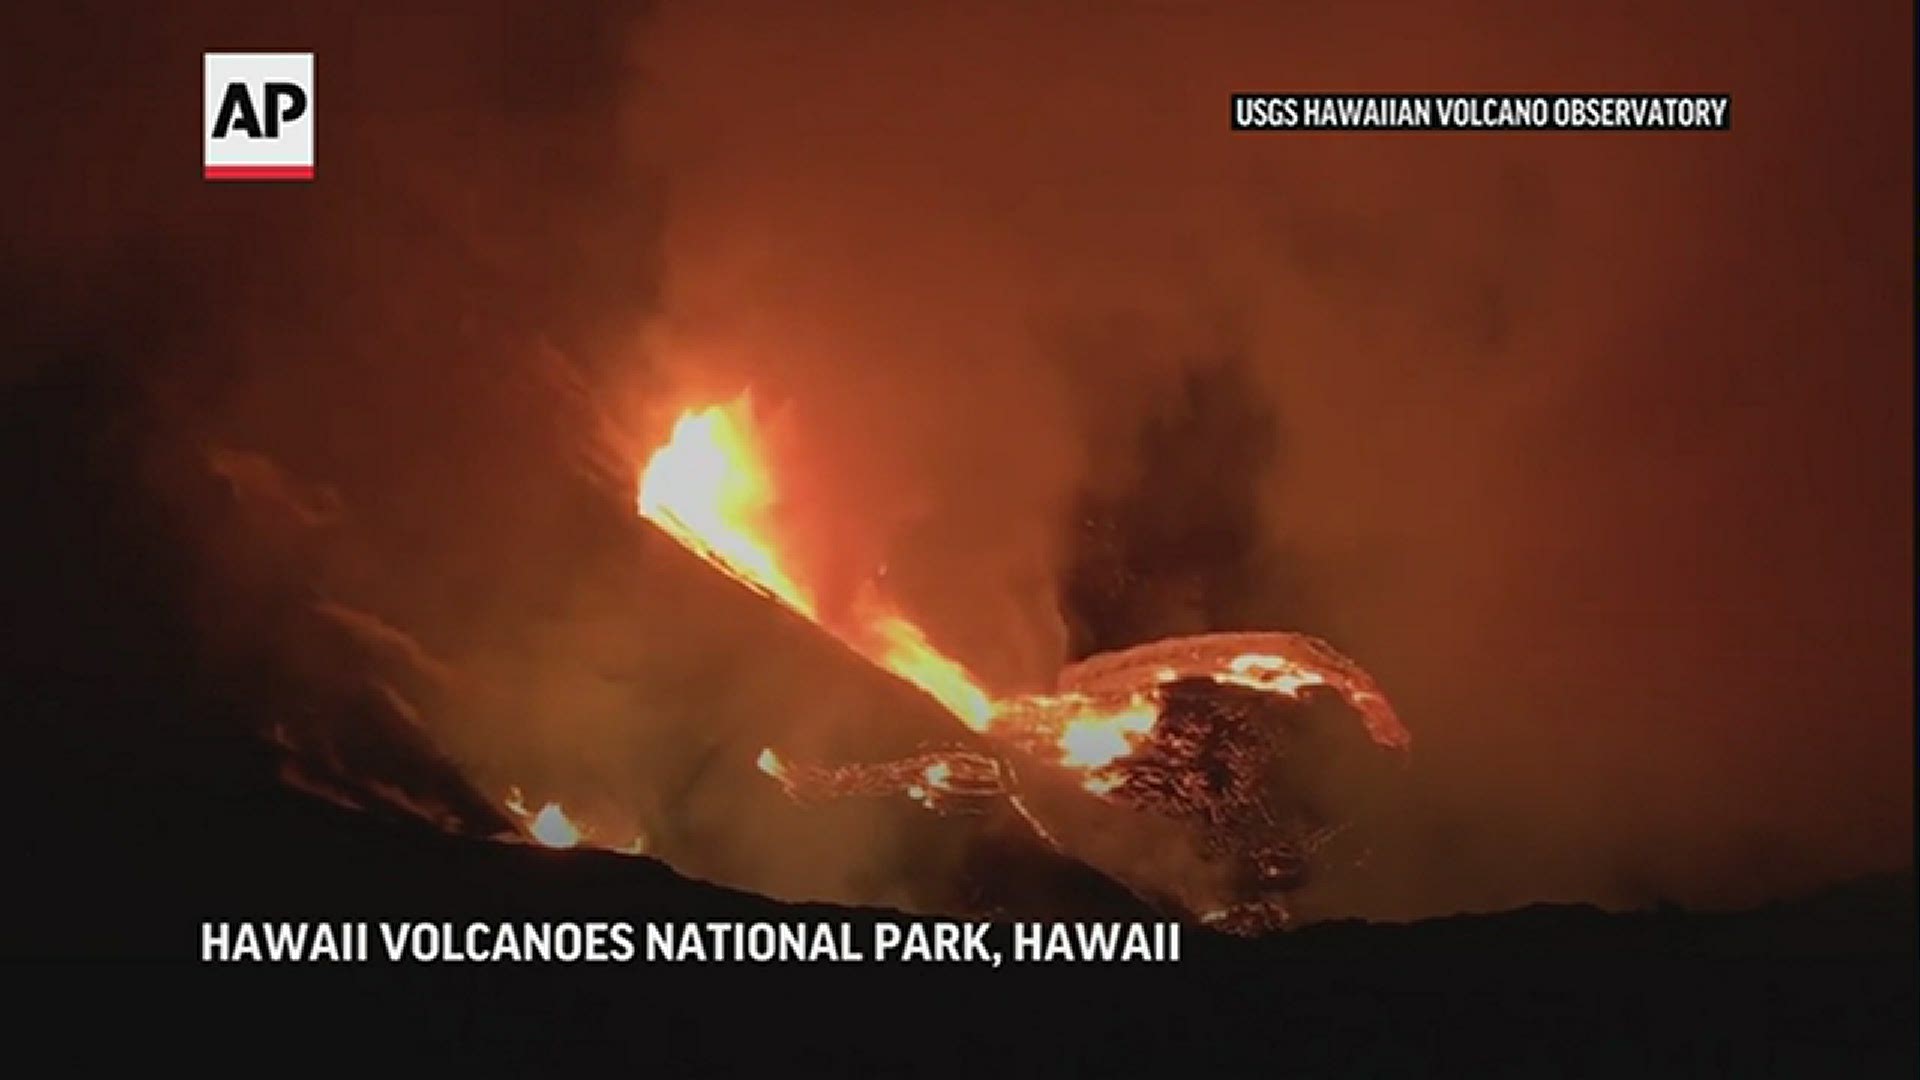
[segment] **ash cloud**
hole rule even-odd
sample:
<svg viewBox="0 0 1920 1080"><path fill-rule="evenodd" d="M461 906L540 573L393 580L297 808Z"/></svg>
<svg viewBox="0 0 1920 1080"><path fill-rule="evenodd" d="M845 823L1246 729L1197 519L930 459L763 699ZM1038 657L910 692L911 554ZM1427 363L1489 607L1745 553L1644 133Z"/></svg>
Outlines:
<svg viewBox="0 0 1920 1080"><path fill-rule="evenodd" d="M927 836L855 807L817 835L754 834L783 809L749 764L769 739L828 754L941 731L942 720L708 578L631 522L632 465L676 409L751 388L777 429L799 556L842 595L875 578L997 689L1045 685L1071 655L1211 623L1320 633L1374 671L1419 739L1414 763L1375 822L1368 890L1326 898L1329 909L1397 917L1559 899L1740 903L1911 860L1911 751L1910 15L1866 12L1588 9L1543 20L1527 5L1484 2L1442 13L1139 5L1026 12L946 6L808 13L770 5L421 6L348 18L211 4L142 25L108 4L6 16L10 39L76 43L16 75L39 103L11 136L45 166L13 174L14 204L44 209L8 222L9 393L53 406L78 365L110 416L141 416L136 475L168 499L195 562L199 631L300 657L316 602L358 613L459 673L457 697L406 699L472 776L567 797L609 829L637 824L694 871L780 892L926 905L908 873ZM1280 82L1311 88L1723 89L1738 101L1728 136L1231 136L1226 94ZM302 189L205 185L192 155L200 50L308 46L319 54L320 182ZM264 545L202 488L208 450L224 451L228 481L293 512ZM74 438L109 455L136 437L106 421Z"/></svg>

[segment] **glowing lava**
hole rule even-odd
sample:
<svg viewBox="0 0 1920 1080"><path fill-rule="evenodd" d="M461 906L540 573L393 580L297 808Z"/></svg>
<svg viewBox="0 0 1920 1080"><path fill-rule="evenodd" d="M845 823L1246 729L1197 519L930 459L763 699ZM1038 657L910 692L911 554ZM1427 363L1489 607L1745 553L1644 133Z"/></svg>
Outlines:
<svg viewBox="0 0 1920 1080"><path fill-rule="evenodd" d="M771 515L779 494L755 421L750 394L744 393L729 403L688 410L677 420L668 439L640 472L637 503L639 514L727 576L778 601L835 636L871 662L926 692L973 730L983 731L994 712L991 699L960 663L934 649L920 629L874 592L863 596L855 614L830 625L817 615L812 590L800 581L782 557L783 544Z"/></svg>
<svg viewBox="0 0 1920 1080"><path fill-rule="evenodd" d="M812 619L812 599L783 569L771 536L769 515L776 494L751 421L750 396L743 394L732 403L690 411L678 419L666 444L655 453L639 479L638 512L695 553L737 580Z"/></svg>
<svg viewBox="0 0 1920 1080"><path fill-rule="evenodd" d="M876 660L880 666L922 690L975 731L986 731L993 721L995 705L962 665L934 649L917 626L896 615L885 615L876 619L869 629L879 646Z"/></svg>
<svg viewBox="0 0 1920 1080"><path fill-rule="evenodd" d="M996 696L980 685L963 664L934 648L924 631L875 590L864 593L850 615L829 623L816 612L812 590L787 562L772 511L780 497L774 470L756 426L750 395L744 393L729 403L694 408L680 415L668 439L639 472L638 512L714 568L763 595L770 596L832 634L870 662L923 691L972 731L1008 743L1077 774L1086 791L1106 797L1120 785L1114 770L1151 735L1162 714L1161 686L1183 679L1206 679L1297 699L1307 688L1324 687L1339 693L1364 714L1370 732L1380 744L1404 748L1407 735L1365 672L1317 640L1290 634L1219 635L1190 640L1177 648L1158 646L1144 661L1131 650L1123 662L1107 658L1068 670L1057 693ZM768 751L758 761L762 770L794 791L803 777ZM918 797L943 787L934 775L924 776L907 790Z"/></svg>
<svg viewBox="0 0 1920 1080"><path fill-rule="evenodd" d="M555 849L568 849L579 845L584 838L584 833L566 814L557 802L549 802L536 812L529 812L520 791L516 788L510 790L505 802L507 807L525 823L528 834L541 845Z"/></svg>

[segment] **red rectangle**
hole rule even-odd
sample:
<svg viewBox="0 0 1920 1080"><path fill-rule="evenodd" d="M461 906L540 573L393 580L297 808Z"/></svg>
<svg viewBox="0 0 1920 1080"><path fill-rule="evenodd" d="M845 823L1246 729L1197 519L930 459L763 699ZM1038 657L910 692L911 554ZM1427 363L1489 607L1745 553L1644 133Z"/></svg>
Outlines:
<svg viewBox="0 0 1920 1080"><path fill-rule="evenodd" d="M313 180L315 168L311 165L205 165L204 178L208 180L231 181L298 181Z"/></svg>

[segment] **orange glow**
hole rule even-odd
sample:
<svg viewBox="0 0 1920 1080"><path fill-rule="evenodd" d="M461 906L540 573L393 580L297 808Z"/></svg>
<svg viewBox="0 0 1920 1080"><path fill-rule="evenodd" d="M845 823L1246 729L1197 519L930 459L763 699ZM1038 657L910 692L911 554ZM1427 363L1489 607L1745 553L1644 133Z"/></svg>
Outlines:
<svg viewBox="0 0 1920 1080"><path fill-rule="evenodd" d="M882 616L872 624L871 631L881 644L876 660L880 666L927 693L974 731L985 731L993 718L994 706L987 694L961 665L932 647L918 627L898 616Z"/></svg>
<svg viewBox="0 0 1920 1080"><path fill-rule="evenodd" d="M528 835L543 846L555 849L568 849L579 845L584 838L584 833L567 815L557 802L549 802L536 812L529 812L518 787L509 790L505 804L525 825Z"/></svg>
<svg viewBox="0 0 1920 1080"><path fill-rule="evenodd" d="M927 693L970 728L983 731L993 712L992 700L960 663L934 649L918 626L898 614L881 598L868 597L857 615L830 626L817 615L812 591L784 562L782 541L771 512L779 497L774 470L756 426L749 392L728 403L687 410L676 422L666 444L656 451L639 473L638 512L718 570L817 623L873 663Z"/></svg>
<svg viewBox="0 0 1920 1080"><path fill-rule="evenodd" d="M1326 676L1281 657L1258 654L1244 654L1229 661L1225 670L1214 676L1218 681L1297 697L1300 690L1310 686L1326 686Z"/></svg>
<svg viewBox="0 0 1920 1080"><path fill-rule="evenodd" d="M737 580L812 618L813 599L789 576L771 539L770 513L777 495L753 427L750 396L744 393L732 403L686 412L675 424L667 443L654 454L639 478L638 512L705 560Z"/></svg>
<svg viewBox="0 0 1920 1080"><path fill-rule="evenodd" d="M1078 768L1101 769L1132 752L1135 742L1150 732L1159 717L1158 705L1152 700L1139 699L1116 711L1107 713L1089 712L1076 715L1063 725L1058 743L1063 753L1062 763Z"/></svg>
<svg viewBox="0 0 1920 1080"><path fill-rule="evenodd" d="M1275 646L1287 656L1265 651L1196 654L1153 668L1127 692L993 695L961 663L933 646L922 629L877 591L864 594L848 616L828 622L817 613L811 583L796 575L772 511L779 499L777 472L756 427L749 393L726 403L689 409L678 418L667 441L639 470L638 512L717 570L809 619L878 667L921 690L975 733L1018 746L1077 774L1084 790L1105 796L1121 785L1115 771L1152 731L1160 716L1159 685L1196 677L1293 697L1313 686L1334 687L1365 713L1377 740L1403 747L1406 734L1364 674L1294 643ZM770 749L757 760L761 771L791 787L797 780ZM928 774L909 793L919 797L945 789L946 777Z"/></svg>

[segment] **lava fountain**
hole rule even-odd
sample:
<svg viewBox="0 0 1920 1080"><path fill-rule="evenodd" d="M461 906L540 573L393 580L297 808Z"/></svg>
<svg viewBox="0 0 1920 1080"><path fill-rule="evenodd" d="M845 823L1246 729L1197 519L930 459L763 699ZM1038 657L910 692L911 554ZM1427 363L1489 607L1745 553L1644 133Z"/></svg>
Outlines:
<svg viewBox="0 0 1920 1080"><path fill-rule="evenodd" d="M1301 703L1310 693L1332 693L1359 715L1369 740L1378 748L1404 752L1411 740L1383 693L1365 671L1321 640L1292 632L1225 633L1170 640L1094 657L1069 666L1047 692L993 693L963 663L939 650L920 626L870 582L842 616L823 618L805 576L793 566L774 516L781 492L747 392L728 402L688 409L638 473L637 512L716 570L807 619L870 663L925 693L955 718L979 747L940 749L897 763L824 766L791 762L770 747L758 757L759 768L798 800L899 794L942 813L1001 798L1013 805L1041 839L1192 915L1229 929L1257 930L1288 921L1284 895L1301 882L1308 857L1337 829L1299 814L1278 813L1259 790L1265 763L1278 752L1270 728L1272 702ZM1157 828L1135 829L1155 837L1145 843L1191 847L1190 859L1115 853L1112 824L1150 819L1190 825L1189 846ZM1182 864L1174 882L1143 880L1138 866ZM1087 802L1119 810L1118 815L1089 812ZM1060 780L1072 787L1078 798L1060 797Z"/></svg>

